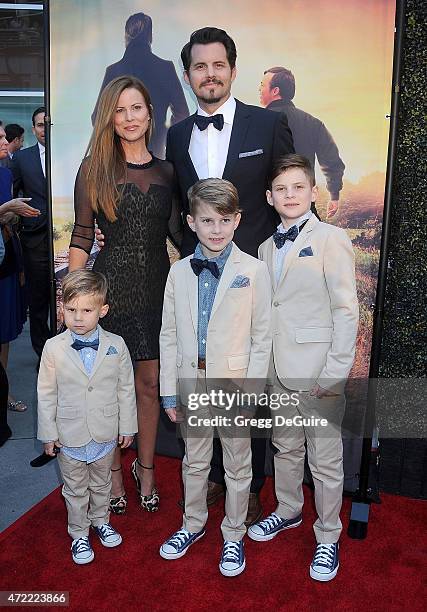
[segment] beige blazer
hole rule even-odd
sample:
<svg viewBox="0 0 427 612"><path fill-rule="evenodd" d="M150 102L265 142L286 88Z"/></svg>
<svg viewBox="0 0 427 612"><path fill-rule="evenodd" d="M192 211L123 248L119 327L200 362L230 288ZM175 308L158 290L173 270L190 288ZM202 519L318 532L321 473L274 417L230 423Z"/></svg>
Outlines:
<svg viewBox="0 0 427 612"><path fill-rule="evenodd" d="M354 254L351 241L343 229L321 222L313 215L299 234L285 258L278 284L275 279L275 259L277 250L272 237L259 246L259 257L268 264L271 279L272 301L273 361L277 376L285 386L291 389L309 390L316 381L321 386L338 392L342 391L354 360L356 340L359 319L355 277ZM303 249L311 250L312 256L300 256Z"/></svg>
<svg viewBox="0 0 427 612"><path fill-rule="evenodd" d="M130 354L122 337L99 328L99 346L92 373L88 375L78 352L71 347L73 340L69 330L48 340L45 345L42 355L38 379L38 439L45 441L59 440L64 445L75 447L83 446L92 439L98 442L106 442L114 439L120 434L131 434L137 432L136 404L133 369Z"/></svg>
<svg viewBox="0 0 427 612"><path fill-rule="evenodd" d="M232 250L223 270L218 286L208 327L206 353L206 379L211 379L266 379L271 351L271 290L267 266L255 258L243 252L233 243ZM190 265L191 255L173 264L170 270L165 289L162 325L160 336L160 395L165 396L181 395L181 400L194 391L197 374L198 350L197 334L198 330L198 279ZM246 286L232 287L233 284L239 284L239 277L246 278ZM178 390L177 383L178 379L180 383Z"/></svg>

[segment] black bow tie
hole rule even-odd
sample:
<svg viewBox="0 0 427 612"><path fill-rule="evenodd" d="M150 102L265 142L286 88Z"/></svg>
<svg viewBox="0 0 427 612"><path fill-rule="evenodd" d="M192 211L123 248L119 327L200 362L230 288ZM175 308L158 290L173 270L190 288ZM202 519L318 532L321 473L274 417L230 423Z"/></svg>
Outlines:
<svg viewBox="0 0 427 612"><path fill-rule="evenodd" d="M206 129L211 122L217 130L222 131L224 124L224 118L222 114L217 114L209 116L197 115L195 117L195 122L198 128L202 131Z"/></svg>
<svg viewBox="0 0 427 612"><path fill-rule="evenodd" d="M194 273L199 276L203 269L208 269L215 278L219 278L220 274L218 266L216 262L212 262L207 259L204 260L196 258L192 258L190 261L190 264Z"/></svg>
<svg viewBox="0 0 427 612"><path fill-rule="evenodd" d="M97 351L99 346L99 339L96 339L92 341L86 342L77 339L72 343L71 347L76 350L79 351L85 348L91 348Z"/></svg>

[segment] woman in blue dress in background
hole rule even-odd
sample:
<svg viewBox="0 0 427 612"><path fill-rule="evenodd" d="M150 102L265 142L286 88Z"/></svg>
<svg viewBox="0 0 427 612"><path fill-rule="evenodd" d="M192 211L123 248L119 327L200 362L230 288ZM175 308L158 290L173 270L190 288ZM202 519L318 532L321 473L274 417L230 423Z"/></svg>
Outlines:
<svg viewBox="0 0 427 612"><path fill-rule="evenodd" d="M4 258L0 266L0 359L4 369L7 370L9 343L17 338L22 331L26 318L26 305L23 266L22 252L16 228L17 216L37 216L40 212L26 203L31 198L21 198L11 199L12 191L12 173L8 168L0 167L0 227L5 248ZM8 155L7 142L4 130L0 125L0 159L4 159ZM23 401L15 401L9 395L8 409L21 412L27 409Z"/></svg>

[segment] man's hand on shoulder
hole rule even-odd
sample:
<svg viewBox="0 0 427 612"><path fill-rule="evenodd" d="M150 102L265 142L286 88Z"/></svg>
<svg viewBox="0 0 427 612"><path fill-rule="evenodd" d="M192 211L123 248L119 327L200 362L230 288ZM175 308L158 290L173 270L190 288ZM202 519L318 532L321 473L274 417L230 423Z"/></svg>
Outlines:
<svg viewBox="0 0 427 612"><path fill-rule="evenodd" d="M95 238L98 246L101 250L105 245L105 241L104 243L105 237L99 228L96 228L95 231Z"/></svg>

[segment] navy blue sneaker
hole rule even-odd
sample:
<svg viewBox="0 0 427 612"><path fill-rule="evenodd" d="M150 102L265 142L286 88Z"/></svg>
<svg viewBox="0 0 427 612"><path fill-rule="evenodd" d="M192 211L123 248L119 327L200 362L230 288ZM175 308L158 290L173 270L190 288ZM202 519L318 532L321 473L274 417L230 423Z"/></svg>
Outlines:
<svg viewBox="0 0 427 612"><path fill-rule="evenodd" d="M86 564L91 562L94 558L94 553L89 542L89 537L82 537L77 539L73 540L71 547L73 561L77 564Z"/></svg>
<svg viewBox="0 0 427 612"><path fill-rule="evenodd" d="M219 568L222 575L232 577L241 574L245 568L245 557L243 540L237 542L233 541L224 541L224 543Z"/></svg>
<svg viewBox="0 0 427 612"><path fill-rule="evenodd" d="M122 543L122 537L108 522L99 526L93 526L94 531L98 536L102 545L110 548L118 546Z"/></svg>
<svg viewBox="0 0 427 612"><path fill-rule="evenodd" d="M284 530L298 527L302 522L302 516L301 514L292 519L284 519L280 517L274 512L263 520L249 527L248 532L248 536L255 541L267 541L272 539L277 536L278 533Z"/></svg>
<svg viewBox="0 0 427 612"><path fill-rule="evenodd" d="M205 531L203 528L200 532L192 533L184 529L181 529L176 532L160 546L160 556L165 559L176 559L184 556L187 552L189 547L199 539L205 535Z"/></svg>
<svg viewBox="0 0 427 612"><path fill-rule="evenodd" d="M316 550L310 568L310 577L319 581L327 581L331 580L336 576L339 566L339 546L337 542L333 544L317 544Z"/></svg>

